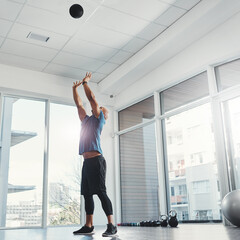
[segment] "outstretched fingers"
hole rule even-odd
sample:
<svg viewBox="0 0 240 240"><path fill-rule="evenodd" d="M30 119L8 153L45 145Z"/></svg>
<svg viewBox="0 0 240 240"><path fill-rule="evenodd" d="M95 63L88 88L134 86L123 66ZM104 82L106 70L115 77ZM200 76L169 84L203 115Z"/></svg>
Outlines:
<svg viewBox="0 0 240 240"><path fill-rule="evenodd" d="M75 81L77 82L73 82L73 87L77 87L81 85L82 83L82 81Z"/></svg>
<svg viewBox="0 0 240 240"><path fill-rule="evenodd" d="M92 74L93 73L87 72L83 80L84 81L88 82L91 78Z"/></svg>

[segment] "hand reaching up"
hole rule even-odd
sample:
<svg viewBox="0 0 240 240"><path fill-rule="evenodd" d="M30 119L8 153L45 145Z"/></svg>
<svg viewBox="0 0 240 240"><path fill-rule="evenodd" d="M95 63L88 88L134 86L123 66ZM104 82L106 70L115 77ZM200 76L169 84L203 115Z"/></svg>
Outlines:
<svg viewBox="0 0 240 240"><path fill-rule="evenodd" d="M89 82L92 76L93 75L89 72L87 72L85 77L83 78L82 82Z"/></svg>
<svg viewBox="0 0 240 240"><path fill-rule="evenodd" d="M81 85L82 83L82 81L75 81L77 82L73 82L73 89L75 89Z"/></svg>

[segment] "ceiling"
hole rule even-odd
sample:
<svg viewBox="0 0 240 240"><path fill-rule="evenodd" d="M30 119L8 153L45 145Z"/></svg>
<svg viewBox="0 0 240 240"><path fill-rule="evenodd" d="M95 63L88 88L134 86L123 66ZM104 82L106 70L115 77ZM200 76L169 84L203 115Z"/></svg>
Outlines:
<svg viewBox="0 0 240 240"><path fill-rule="evenodd" d="M166 29L197 4L201 0L85 0L0 0L0 63L71 78L81 79L87 70L93 73L93 82L98 83L102 82L105 78L160 34L164 32ZM79 19L72 18L69 13L69 7L76 3L81 4L84 10L84 15ZM31 33L49 37L48 42L44 42L26 37Z"/></svg>

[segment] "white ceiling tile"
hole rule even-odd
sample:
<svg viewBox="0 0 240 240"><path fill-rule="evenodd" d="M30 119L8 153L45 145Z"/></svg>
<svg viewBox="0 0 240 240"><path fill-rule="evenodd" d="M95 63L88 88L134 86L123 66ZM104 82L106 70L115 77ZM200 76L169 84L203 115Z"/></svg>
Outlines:
<svg viewBox="0 0 240 240"><path fill-rule="evenodd" d="M165 26L151 22L148 26L143 29L137 36L137 37L142 38L146 40L150 41L157 36L164 30L166 29L166 26Z"/></svg>
<svg viewBox="0 0 240 240"><path fill-rule="evenodd" d="M172 4L178 7L184 8L184 9L188 10L192 8L194 6L199 2L201 1L199 0L176 0L175 3Z"/></svg>
<svg viewBox="0 0 240 240"><path fill-rule="evenodd" d="M94 72L92 75L91 81L94 81L92 82L98 83L102 80L107 76L106 74L98 73L99 72Z"/></svg>
<svg viewBox="0 0 240 240"><path fill-rule="evenodd" d="M138 51L144 47L144 46L149 42L143 39L137 38L133 38L133 39L129 41L129 43L124 46L122 50L128 51L134 53Z"/></svg>
<svg viewBox="0 0 240 240"><path fill-rule="evenodd" d="M165 26L169 26L170 25L178 19L184 14L188 11L185 10L174 6L172 6L157 19L154 21L157 23Z"/></svg>
<svg viewBox="0 0 240 240"><path fill-rule="evenodd" d="M10 1L19 3L23 4L28 0L7 0Z"/></svg>
<svg viewBox="0 0 240 240"><path fill-rule="evenodd" d="M47 64L47 62L39 60L32 59L14 55L3 53L0 52L0 62L1 64L12 65L18 67L26 68L29 69L38 71L42 71L42 70Z"/></svg>
<svg viewBox="0 0 240 240"><path fill-rule="evenodd" d="M50 63L44 70L44 72L56 75L58 75L81 80L85 75L86 73L86 71L81 69L75 68L68 66L61 65L52 63Z"/></svg>
<svg viewBox="0 0 240 240"><path fill-rule="evenodd" d="M14 21L21 10L22 6L21 4L14 2L6 0L0 0L0 18L2 18L8 20Z"/></svg>
<svg viewBox="0 0 240 240"><path fill-rule="evenodd" d="M113 48L120 49L133 37L128 35L124 34L111 30L87 23L80 27L77 34L75 35L80 39L82 39L91 42L97 43L101 45L107 46Z"/></svg>
<svg viewBox="0 0 240 240"><path fill-rule="evenodd" d="M121 51L119 51L110 59L109 60L110 62L118 64L121 64L131 57L134 54L126 51L119 50Z"/></svg>
<svg viewBox="0 0 240 240"><path fill-rule="evenodd" d="M4 38L0 37L0 46L1 46L4 40Z"/></svg>
<svg viewBox="0 0 240 240"><path fill-rule="evenodd" d="M170 5L165 3L157 0L141 0L141 2L138 1L140 0L123 0L119 1L105 0L103 4L103 5L126 13L137 17L145 19L149 21L153 21L163 13L169 6Z"/></svg>
<svg viewBox="0 0 240 240"><path fill-rule="evenodd" d="M69 8L71 5L72 1L53 0L49 1L50 0L40 0L42 1L36 0L27 0L27 5L32 6L36 8L39 8L56 13L65 14L65 12L68 12Z"/></svg>
<svg viewBox="0 0 240 240"><path fill-rule="evenodd" d="M176 1L177 0L157 0L168 4L174 4Z"/></svg>
<svg viewBox="0 0 240 240"><path fill-rule="evenodd" d="M57 33L60 33L64 35L71 35L75 33L80 25L84 23L81 21L76 21L76 19L63 17L59 14L40 9L33 7L29 6L25 6L18 18L16 22L21 23L27 25L32 26Z"/></svg>
<svg viewBox="0 0 240 240"><path fill-rule="evenodd" d="M53 63L55 63L73 67L82 69L86 71L95 71L106 62L95 59L81 56L80 56L64 52L60 52L53 61Z"/></svg>
<svg viewBox="0 0 240 240"><path fill-rule="evenodd" d="M135 17L109 8L103 7L99 7L98 9L89 20L89 24L90 23L116 31L134 36L147 26L149 22Z"/></svg>
<svg viewBox="0 0 240 240"><path fill-rule="evenodd" d="M111 48L92 43L82 40L80 40L75 37L70 40L63 49L63 51L65 51L88 57L90 57L106 61L115 54L119 50Z"/></svg>
<svg viewBox="0 0 240 240"><path fill-rule="evenodd" d="M119 65L114 63L106 62L108 63L106 63L98 69L97 68L97 72L104 74L108 74L115 70Z"/></svg>
<svg viewBox="0 0 240 240"><path fill-rule="evenodd" d="M1 36L5 37L10 29L13 23L13 22L1 19L0 20L0 30L1 28L0 32L0 36Z"/></svg>
<svg viewBox="0 0 240 240"><path fill-rule="evenodd" d="M57 49L61 49L64 45L69 39L69 37L51 32L46 31L41 29L37 29L37 28L20 24L16 23L15 23L8 36L8 38L26 42L26 43L30 43L46 47L51 48ZM27 37L30 32L48 37L49 37L49 40L46 42L44 42L28 38Z"/></svg>
<svg viewBox="0 0 240 240"><path fill-rule="evenodd" d="M57 53L59 51L56 51L56 50L30 44L24 43L25 42L20 42L15 40L7 39L2 46L0 50L2 52L16 55L30 58L39 60L48 61L52 59Z"/></svg>

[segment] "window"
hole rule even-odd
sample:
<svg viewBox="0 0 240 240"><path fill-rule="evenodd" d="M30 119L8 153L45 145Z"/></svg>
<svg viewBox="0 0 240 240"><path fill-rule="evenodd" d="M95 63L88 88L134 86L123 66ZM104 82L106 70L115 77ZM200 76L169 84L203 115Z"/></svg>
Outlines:
<svg viewBox="0 0 240 240"><path fill-rule="evenodd" d="M230 171L231 180L233 189L240 189L240 147L239 149L240 143L240 108L239 110L240 102L240 97L239 97L227 101L222 103L223 112L223 116L225 124L225 135L226 149Z"/></svg>
<svg viewBox="0 0 240 240"><path fill-rule="evenodd" d="M178 186L179 190L179 195L185 195L186 197L187 192L185 183L184 185L180 185Z"/></svg>
<svg viewBox="0 0 240 240"><path fill-rule="evenodd" d="M235 86L240 84L240 78L239 80L240 74L240 60L236 60L219 66L215 68L215 71L217 79L218 90L220 91L226 89L230 87Z"/></svg>
<svg viewBox="0 0 240 240"><path fill-rule="evenodd" d="M49 192L48 225L59 225L80 224L80 192L81 170L81 160L78 151L80 131L80 123L76 107L51 103L50 106L50 118L49 141L49 184L48 188Z"/></svg>
<svg viewBox="0 0 240 240"><path fill-rule="evenodd" d="M0 189L2 194L0 196L0 226L9 228L16 227L41 226L43 221L42 217L43 201L43 176L48 177L49 183L49 193L48 224L53 225L80 224L80 195L79 191L80 185L80 160L78 154L80 123L77 112L76 107L50 103L49 167L49 176L44 175L43 171L46 141L45 142L46 134L46 102L42 101L26 99L14 97L4 97L1 138L0 159Z"/></svg>
<svg viewBox="0 0 240 240"><path fill-rule="evenodd" d="M45 102L11 97L5 97L4 102L2 128L3 129L1 138L2 142L1 153L1 171L4 171L5 178L0 181L1 189L4 189L3 194L0 196L1 202L6 209L6 214L1 214L1 227L16 227L41 226L42 220L42 197L43 173L45 120Z"/></svg>
<svg viewBox="0 0 240 240"><path fill-rule="evenodd" d="M203 163L203 157L204 159L203 155L204 156L202 152L198 153L194 153L190 155L191 160L191 164L194 165L198 165L202 163Z"/></svg>
<svg viewBox="0 0 240 240"><path fill-rule="evenodd" d="M147 219L158 219L159 208L158 197L158 181L155 139L155 124L151 124L146 126L124 134L120 135L120 150L121 184L122 212L122 222L138 222Z"/></svg>
<svg viewBox="0 0 240 240"><path fill-rule="evenodd" d="M201 181L196 181L192 182L193 194L208 193L209 193L210 189L209 180L205 180Z"/></svg>
<svg viewBox="0 0 240 240"><path fill-rule="evenodd" d="M126 128L128 128L141 123L145 122L146 120L153 119L155 115L154 110L154 98L153 96L144 100L125 109L119 112L118 116L119 120L119 129L120 131Z"/></svg>
<svg viewBox="0 0 240 240"><path fill-rule="evenodd" d="M178 135L177 136L177 144L180 145L183 143L182 134Z"/></svg>
<svg viewBox="0 0 240 240"><path fill-rule="evenodd" d="M180 107L209 95L208 85L207 72L204 72L187 80L174 86L167 89L160 93L161 100L162 106L162 114L163 114L172 110L176 108Z"/></svg>
<svg viewBox="0 0 240 240"><path fill-rule="evenodd" d="M218 192L220 192L220 188L219 179L217 182L217 188Z"/></svg>
<svg viewBox="0 0 240 240"><path fill-rule="evenodd" d="M180 215L180 219L191 220L204 220L205 216L199 214L199 209L206 208L213 211L212 219L216 220L221 219L219 212L220 207L219 204L220 197L217 187L218 176L215 158L215 144L211 124L212 126L211 109L210 104L206 104L191 109L187 111L174 115L164 121L167 139L166 140L166 152L168 164L168 171L170 192L175 188L175 195L170 195L170 208L176 210ZM179 136L180 131L182 134L182 145L168 143L169 136ZM196 212L198 212L198 218L196 218ZM200 198L199 194L202 194Z"/></svg>

